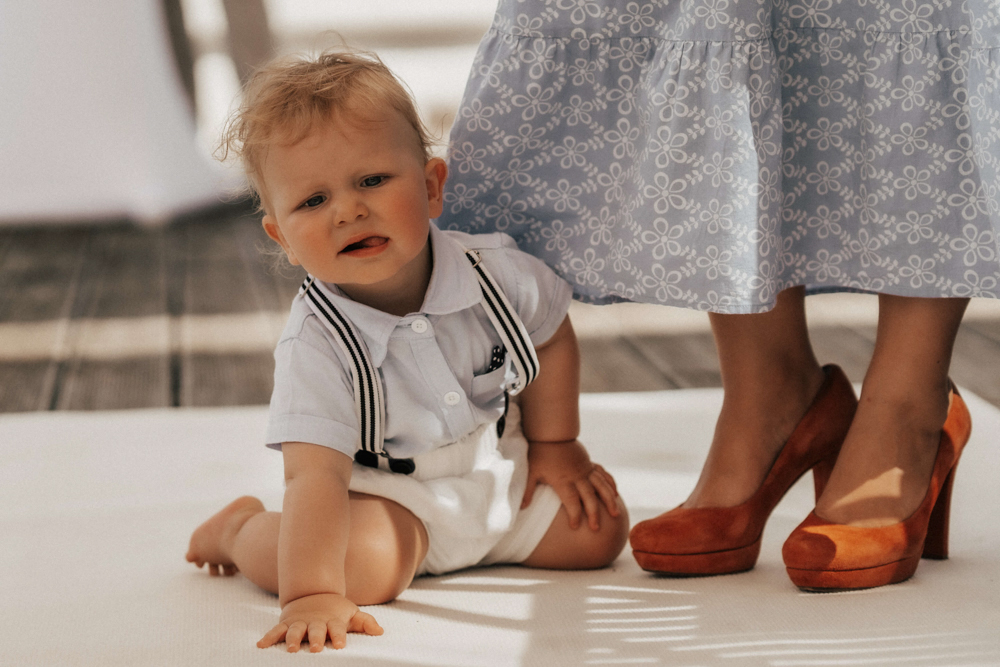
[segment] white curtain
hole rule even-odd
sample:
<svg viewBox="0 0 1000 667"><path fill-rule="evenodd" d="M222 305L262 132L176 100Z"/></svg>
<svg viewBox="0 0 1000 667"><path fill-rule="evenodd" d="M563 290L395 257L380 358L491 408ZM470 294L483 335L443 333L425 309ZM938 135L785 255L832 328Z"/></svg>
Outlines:
<svg viewBox="0 0 1000 667"><path fill-rule="evenodd" d="M143 223L158 223L178 213L218 201L226 189L225 172L196 150L194 125L173 61L159 0L0 0L0 224L103 220L124 215Z"/></svg>

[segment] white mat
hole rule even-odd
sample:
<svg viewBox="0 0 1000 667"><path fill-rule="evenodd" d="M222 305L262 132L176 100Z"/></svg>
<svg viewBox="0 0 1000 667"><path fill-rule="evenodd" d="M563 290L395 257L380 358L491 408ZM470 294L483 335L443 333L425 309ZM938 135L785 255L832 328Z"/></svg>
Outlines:
<svg viewBox="0 0 1000 667"><path fill-rule="evenodd" d="M700 579L666 579L641 572L626 551L611 569L593 573L562 573L503 567L421 579L394 603L370 609L387 631L379 638L351 636L346 650L310 656L256 649L253 644L278 616L277 600L241 578L210 578L182 560L192 527L237 494L258 493L270 508L280 508L282 481L280 456L259 445L266 415L263 409L158 410L104 413L40 413L0 416L0 536L0 665L199 665L346 664L355 665L554 666L642 664L699 665L1000 665L1000 529L993 518L1000 507L1000 453L996 445L1000 411L966 393L973 416L973 436L961 466L955 493L951 561L922 563L914 579L898 586L846 594L803 594L788 582L779 558L782 540L811 508L810 479L791 491L770 520L758 568L748 574ZM634 520L646 518L681 501L693 485L722 396L718 389L584 396L584 438L595 457L615 473Z"/></svg>

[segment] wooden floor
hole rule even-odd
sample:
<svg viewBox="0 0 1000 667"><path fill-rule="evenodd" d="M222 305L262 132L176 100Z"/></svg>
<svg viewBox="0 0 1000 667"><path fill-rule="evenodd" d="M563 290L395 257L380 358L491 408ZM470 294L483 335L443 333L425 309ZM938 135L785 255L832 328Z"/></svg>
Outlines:
<svg viewBox="0 0 1000 667"><path fill-rule="evenodd" d="M127 225L0 230L0 412L114 409L146 407L246 405L267 403L271 391L273 364L270 350L302 274L288 267L276 272L260 249L270 247L257 219L247 207L229 206L150 230ZM585 392L634 391L721 386L712 335L705 330L685 333L631 333L580 337L583 354L582 383ZM951 369L956 382L1000 407L1000 320L979 319L963 324ZM873 348L875 329L869 325L827 325L810 328L818 358L840 364L853 380L860 381Z"/></svg>

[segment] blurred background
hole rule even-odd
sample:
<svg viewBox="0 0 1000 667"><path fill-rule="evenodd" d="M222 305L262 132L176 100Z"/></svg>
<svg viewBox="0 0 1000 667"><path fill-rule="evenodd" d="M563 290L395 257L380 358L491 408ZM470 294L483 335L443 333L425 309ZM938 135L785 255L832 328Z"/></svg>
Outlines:
<svg viewBox="0 0 1000 667"><path fill-rule="evenodd" d="M317 52L343 44L376 51L412 91L422 117L444 146L479 40L490 24L496 0L380 0L376 3L323 0L50 0L37 3L0 3L0 412L263 404L269 400L273 367L271 352L302 276L290 267L275 270L261 250L268 245L251 205L239 196L240 174L211 159L220 131L250 71L275 55ZM705 313L631 304L595 308L574 303L572 314L583 347L583 391L626 391L721 386L715 352ZM877 309L872 295L836 294L809 298L810 330L821 361L840 363L855 382L861 380L873 345ZM957 382L1000 406L1000 309L994 299L972 303L957 345L953 369Z"/></svg>

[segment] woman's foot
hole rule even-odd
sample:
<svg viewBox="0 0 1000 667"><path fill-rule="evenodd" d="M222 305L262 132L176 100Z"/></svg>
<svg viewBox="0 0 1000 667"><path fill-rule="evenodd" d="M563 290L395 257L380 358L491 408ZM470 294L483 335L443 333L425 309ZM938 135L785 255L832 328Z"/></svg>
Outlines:
<svg viewBox="0 0 1000 667"><path fill-rule="evenodd" d="M682 507L688 508L737 506L750 498L760 486L785 443L812 403L824 381L824 372L817 366L788 369L786 373L774 372L766 382L750 390L727 392L717 424L708 456L696 486Z"/></svg>
<svg viewBox="0 0 1000 667"><path fill-rule="evenodd" d="M795 287L778 293L774 308L766 313L742 315L709 314L718 353L725 397L709 453L697 484L683 508L733 507L749 499L761 485L783 446L811 404L824 380L824 375L809 342L804 303L805 288Z"/></svg>
<svg viewBox="0 0 1000 667"><path fill-rule="evenodd" d="M877 378L866 382L856 415L825 490L816 505L816 515L837 524L865 527L879 527L898 523L910 517L926 496L949 404L949 386L928 387L881 381Z"/></svg>
<svg viewBox="0 0 1000 667"><path fill-rule="evenodd" d="M735 573L754 567L761 545L761 536L771 512L788 490L803 474L812 469L817 489L824 484L851 423L857 404L853 389L843 372L835 365L824 368L824 381L808 409L782 444L779 452L750 496L742 503L728 506L678 507L655 518L640 522L631 531L630 540L635 558L642 568L651 571L684 576Z"/></svg>
<svg viewBox="0 0 1000 667"><path fill-rule="evenodd" d="M949 405L950 382L948 372L954 342L968 300L902 297L883 294L879 296L879 320L874 353L865 378L858 410L829 482L816 507L819 518L844 525L876 527L899 523L914 512L926 495Z"/></svg>
<svg viewBox="0 0 1000 667"><path fill-rule="evenodd" d="M915 574L921 558L946 559L948 555L949 518L954 471L971 431L971 418L961 396L955 391L950 391L947 417L939 431L934 464L925 488L917 489L912 495L921 499L914 509L902 508L907 494L904 474L891 486L893 493L887 494L877 488L885 479L885 475L878 475L855 489L856 498L851 516L832 522L813 511L789 536L782 549L783 559L792 582L806 591L852 590L900 583ZM873 507L877 510L866 518L862 510ZM896 500L886 505L884 499L889 494ZM884 458L881 450L872 460ZM861 491L875 492L863 497ZM902 420L909 426L913 419Z"/></svg>
<svg viewBox="0 0 1000 667"><path fill-rule="evenodd" d="M198 527L192 535L186 560L195 564L198 568L207 563L209 575L216 576L220 574L230 576L238 570L230 556L232 543L244 523L253 516L266 510L264 506L256 497L244 496L233 501Z"/></svg>

